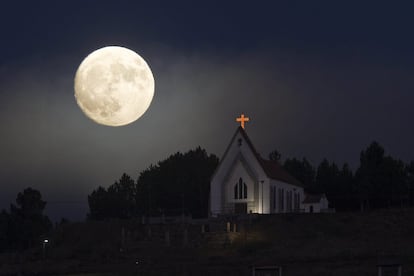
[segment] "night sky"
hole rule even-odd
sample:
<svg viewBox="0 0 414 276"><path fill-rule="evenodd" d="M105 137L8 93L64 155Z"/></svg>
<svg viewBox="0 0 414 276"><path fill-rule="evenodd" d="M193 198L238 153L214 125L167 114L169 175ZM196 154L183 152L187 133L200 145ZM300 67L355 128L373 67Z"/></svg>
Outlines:
<svg viewBox="0 0 414 276"><path fill-rule="evenodd" d="M376 139L393 157L408 161L414 159L414 34L414 5L398 6L395 2L361 1L323 1L187 1L133 1L5 1L0 8L0 119L1 127L0 150L0 208L8 208L20 191L29 186L39 190L48 203L47 214L54 220L64 217L74 220L84 219L87 212L87 195L98 186L109 186L125 172L136 179L140 171L178 151L185 151L200 146L221 157L237 127L235 119L242 112L251 118L245 130L262 156L277 148L284 158L306 156L315 166L325 157L340 164L347 161L354 170L358 165L360 151ZM155 95L149 110L137 121L127 126L114 128L96 124L86 117L76 104L73 87L74 75L81 61L92 51L107 45L117 45L129 48L142 55L152 69L155 80Z"/></svg>

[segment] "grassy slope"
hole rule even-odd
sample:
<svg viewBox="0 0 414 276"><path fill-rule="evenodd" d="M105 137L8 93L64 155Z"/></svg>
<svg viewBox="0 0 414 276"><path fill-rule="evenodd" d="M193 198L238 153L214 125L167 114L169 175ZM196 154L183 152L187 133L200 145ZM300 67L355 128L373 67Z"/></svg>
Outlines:
<svg viewBox="0 0 414 276"><path fill-rule="evenodd" d="M283 265L287 275L348 275L353 272L359 275L375 275L378 258L397 256L404 264L403 271L405 275L414 275L414 209L404 209L359 213L315 214L290 214L270 216L261 216L249 223L238 223L239 232L226 239L225 233L217 235L210 234L202 236L198 225L189 228L187 246L183 246L183 226L179 225L172 226L164 225L152 226L150 237L147 228L136 221L118 221L69 224L57 230L53 238L47 261L35 261L39 256L39 252L26 253L26 257L3 259L7 262L16 264L3 267L3 271L12 271L26 267L26 271L75 272L113 272L119 275L135 275L140 272L149 275L251 275L251 265ZM125 230L125 240L123 251L119 250L122 245L122 226ZM165 245L165 234L168 230L170 237L170 246ZM223 244L230 239L232 244Z"/></svg>

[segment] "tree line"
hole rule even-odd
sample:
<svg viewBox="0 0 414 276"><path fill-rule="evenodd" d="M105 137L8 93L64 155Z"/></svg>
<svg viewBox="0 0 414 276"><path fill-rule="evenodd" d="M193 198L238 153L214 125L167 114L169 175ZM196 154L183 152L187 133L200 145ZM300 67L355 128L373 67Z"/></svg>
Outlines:
<svg viewBox="0 0 414 276"><path fill-rule="evenodd" d="M210 180L219 162L216 155L207 153L204 149L199 147L183 154L178 152L139 173L136 181L128 175L124 173L119 180L107 188L100 186L88 196L89 211L88 218L93 219L118 218L127 218L145 215L176 215L184 213L190 213L195 217L205 217L208 213L208 208ZM288 158L281 163L281 155L276 149L269 154L269 159L279 162L284 168L304 185L305 192L312 193L325 193L332 207L339 211L363 210L414 205L414 160L407 164L386 154L384 149L378 142L372 142L367 148L361 151L359 166L354 173L346 162L341 166L324 158L316 168L306 159Z"/></svg>
<svg viewBox="0 0 414 276"><path fill-rule="evenodd" d="M140 172L136 181L128 175L124 173L120 179L106 189L100 186L91 193L88 197L89 210L88 218L93 219L116 218L127 218L145 215L181 215L182 213L191 214L195 217L205 217L208 213L208 206L210 182L210 178L218 164L218 158L213 154L208 155L204 149L198 147L183 154L178 152Z"/></svg>
<svg viewBox="0 0 414 276"><path fill-rule="evenodd" d="M290 173L303 183L305 190L310 193L325 193L332 207L338 211L361 210L395 207L414 206L414 161L407 163L386 154L384 149L379 143L374 141L365 149L361 151L359 166L354 173L346 163L339 167L335 162L329 162L326 158L316 167L312 166L309 161L305 158L301 160L294 158L288 158L283 163L283 167ZM276 160L280 160L280 153L276 150L270 153L269 158Z"/></svg>

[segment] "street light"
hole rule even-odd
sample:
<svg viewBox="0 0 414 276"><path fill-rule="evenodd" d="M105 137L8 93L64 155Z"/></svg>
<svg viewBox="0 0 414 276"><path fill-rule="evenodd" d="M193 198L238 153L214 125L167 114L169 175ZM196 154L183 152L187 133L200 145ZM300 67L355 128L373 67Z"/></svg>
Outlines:
<svg viewBox="0 0 414 276"><path fill-rule="evenodd" d="M49 242L49 241L48 239L44 239L42 243L43 247L42 245L43 249L43 258L47 257L46 256L46 247Z"/></svg>

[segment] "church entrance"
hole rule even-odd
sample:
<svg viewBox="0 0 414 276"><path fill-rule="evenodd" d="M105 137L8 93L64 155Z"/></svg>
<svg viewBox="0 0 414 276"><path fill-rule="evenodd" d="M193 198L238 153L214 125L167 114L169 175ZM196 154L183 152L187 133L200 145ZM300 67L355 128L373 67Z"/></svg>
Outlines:
<svg viewBox="0 0 414 276"><path fill-rule="evenodd" d="M247 203L235 203L235 213L238 214L247 214Z"/></svg>

